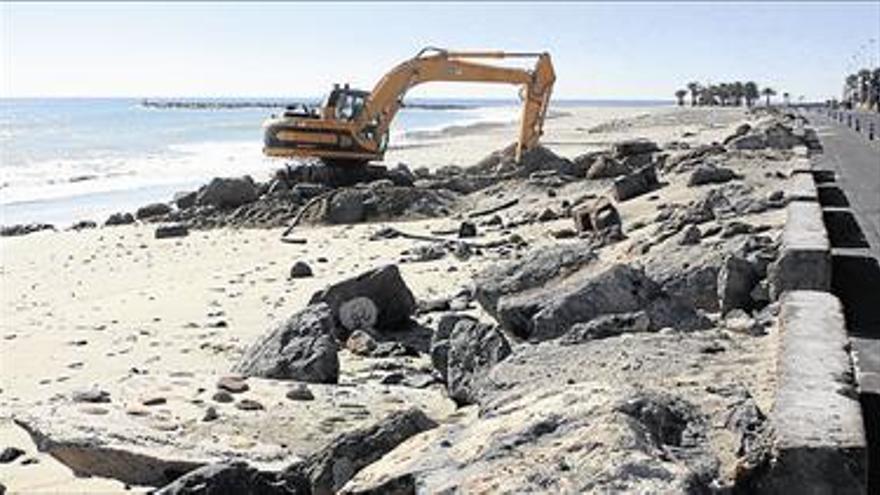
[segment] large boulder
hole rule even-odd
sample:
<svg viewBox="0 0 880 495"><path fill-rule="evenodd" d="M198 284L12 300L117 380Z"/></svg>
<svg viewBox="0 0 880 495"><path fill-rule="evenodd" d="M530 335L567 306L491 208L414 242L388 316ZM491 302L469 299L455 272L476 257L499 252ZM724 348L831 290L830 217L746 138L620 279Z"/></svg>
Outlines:
<svg viewBox="0 0 880 495"><path fill-rule="evenodd" d="M659 187L659 182L656 173L656 168L652 165L647 165L626 176L620 177L614 181L613 188L614 196L617 201L624 201L646 193Z"/></svg>
<svg viewBox="0 0 880 495"><path fill-rule="evenodd" d="M612 157L604 155L600 155L592 164L589 168L586 174L586 179L602 179L615 177L628 174L632 169L625 165L620 161Z"/></svg>
<svg viewBox="0 0 880 495"><path fill-rule="evenodd" d="M751 303L751 293L758 280L758 276L752 265L748 260L736 255L730 255L725 260L718 274L717 291L721 313L726 313L734 309L750 309Z"/></svg>
<svg viewBox="0 0 880 495"><path fill-rule="evenodd" d="M366 219L366 210L365 205L370 195L369 191L354 189L342 189L333 194L326 205L326 209L325 218L328 223L335 224L340 224L357 223Z"/></svg>
<svg viewBox="0 0 880 495"><path fill-rule="evenodd" d="M261 337L249 348L234 367L233 371L242 375L278 379L285 379L319 383L337 383L339 374L338 346L333 336L337 333L333 310L328 304L315 303L292 316L286 321Z"/></svg>
<svg viewBox="0 0 880 495"><path fill-rule="evenodd" d="M292 465L281 474L282 478L298 483L300 479L308 479L312 495L330 495L336 493L354 476L365 467L375 462L409 438L425 431L435 428L437 424L416 407L394 413L372 425L342 434L325 447L311 455L302 463Z"/></svg>
<svg viewBox="0 0 880 495"><path fill-rule="evenodd" d="M528 394L511 393L504 405L483 416L469 415L463 419L420 434L361 471L342 489L341 494L418 493L710 493L719 475L717 454L709 440L710 425L698 407L676 395L655 391L635 391L627 387L589 383L559 384Z"/></svg>
<svg viewBox="0 0 880 495"><path fill-rule="evenodd" d="M552 280L574 272L597 259L596 254L587 242L568 243L532 250L519 260L490 266L477 275L475 282L476 289L475 296L485 311L496 316L498 300L503 296L542 286Z"/></svg>
<svg viewBox="0 0 880 495"><path fill-rule="evenodd" d="M343 319L340 311L346 303L356 298L368 298L378 311L375 320L375 329L381 332L396 329L408 323L417 306L414 296L403 280L396 265L385 265L337 283L315 293L310 300L310 304L327 303L336 322L342 327ZM355 328L339 328L337 336L341 340L347 337L347 333Z"/></svg>
<svg viewBox="0 0 880 495"><path fill-rule="evenodd" d="M651 328L656 330L667 326L687 330L706 327L708 321L687 303L666 293L641 270L622 264L617 264L595 275L583 277L579 280L549 286L541 289L503 297L498 304L498 318L504 328L518 336L533 341L541 341L559 337L574 324L586 322L606 314L646 311L651 321Z"/></svg>
<svg viewBox="0 0 880 495"><path fill-rule="evenodd" d="M697 186L707 184L725 183L738 177L736 173L732 169L724 167L719 167L713 164L701 164L694 169L688 180L688 186Z"/></svg>
<svg viewBox="0 0 880 495"><path fill-rule="evenodd" d="M154 495L225 495L229 494L244 495L305 495L307 491L299 490L292 484L282 482L273 474L262 472L242 461L231 461L203 466L188 473L162 488L154 492Z"/></svg>
<svg viewBox="0 0 880 495"><path fill-rule="evenodd" d="M108 226L112 226L133 224L135 220L134 216L130 213L115 213L110 215L103 225Z"/></svg>
<svg viewBox="0 0 880 495"><path fill-rule="evenodd" d="M624 157L651 153L661 150L656 143L647 139L638 138L617 142L612 146L612 150L615 156Z"/></svg>
<svg viewBox="0 0 880 495"><path fill-rule="evenodd" d="M572 216L574 220L575 226L578 232L601 231L614 227L621 227L622 224L620 216L617 210L607 198L601 197L594 202L588 205L582 205L572 211Z"/></svg>
<svg viewBox="0 0 880 495"><path fill-rule="evenodd" d="M460 405L475 403L481 383L485 378L489 370L495 365L505 359L511 352L511 347L502 333L494 326L463 318L456 323L449 338L448 360L446 373L449 396Z"/></svg>
<svg viewBox="0 0 880 495"><path fill-rule="evenodd" d="M233 208L257 200L257 188L252 178L248 176L236 178L215 178L206 185L200 188L197 194L196 200L196 204L201 205L209 205L221 208Z"/></svg>
<svg viewBox="0 0 880 495"><path fill-rule="evenodd" d="M141 220L159 216L165 215L171 212L171 207L164 203L154 203L142 207L137 210L135 216L137 219Z"/></svg>

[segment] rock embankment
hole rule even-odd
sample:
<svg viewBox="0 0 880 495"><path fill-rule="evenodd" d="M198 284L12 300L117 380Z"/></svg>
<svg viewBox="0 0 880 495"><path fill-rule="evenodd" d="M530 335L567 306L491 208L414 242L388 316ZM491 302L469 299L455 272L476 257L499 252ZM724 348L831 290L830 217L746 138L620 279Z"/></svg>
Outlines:
<svg viewBox="0 0 880 495"><path fill-rule="evenodd" d="M619 492L696 493L749 491L760 485L776 454L774 420L768 413L774 399L779 302L772 286L773 265L778 263L787 201L785 185L796 161L793 146L811 146L811 136L783 116L760 116L733 128L723 142L660 145L649 139L626 139L570 159L539 146L514 164L512 146L498 151L469 168L448 167L434 172L367 168L348 180L316 163L286 170L264 185L247 178L220 178L177 199L169 211L153 204L138 211L131 220L201 228L223 225L282 225L292 220L323 224L346 224L405 218L443 217L428 234L409 230L413 225L381 226L361 234L366 245L389 244L401 249L399 260L320 281L313 276L322 269L295 256L283 270L287 282L309 288L285 313L286 318L236 351L227 375L219 378L197 375L171 383L147 374L119 387L55 399L18 420L42 445L78 472L165 487L158 493L289 493ZM436 272L466 274L470 284L461 288L439 284L435 293L414 282L412 267L435 267ZM142 409L173 404L183 407L176 415L138 414ZM144 391L165 391L145 402Z"/></svg>

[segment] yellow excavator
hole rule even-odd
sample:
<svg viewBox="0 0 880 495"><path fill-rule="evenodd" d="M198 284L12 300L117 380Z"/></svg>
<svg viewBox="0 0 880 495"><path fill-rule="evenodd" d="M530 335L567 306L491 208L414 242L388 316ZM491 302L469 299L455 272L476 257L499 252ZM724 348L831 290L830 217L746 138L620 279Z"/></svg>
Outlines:
<svg viewBox="0 0 880 495"><path fill-rule="evenodd" d="M372 160L382 160L388 143L391 122L403 104L403 99L407 91L414 86L431 81L450 81L503 83L521 86L520 95L523 102L519 136L515 158L518 163L523 152L536 147L541 134L555 77L549 53L535 53L488 51L451 51L430 47L422 50L414 57L398 65L383 77L370 92L343 87L335 86L320 108L291 107L281 116L271 118L264 123L264 153L269 156L286 157L317 157L332 165L362 165ZM473 61L483 59L507 59L511 58L535 58L536 62L533 70L493 66Z"/></svg>

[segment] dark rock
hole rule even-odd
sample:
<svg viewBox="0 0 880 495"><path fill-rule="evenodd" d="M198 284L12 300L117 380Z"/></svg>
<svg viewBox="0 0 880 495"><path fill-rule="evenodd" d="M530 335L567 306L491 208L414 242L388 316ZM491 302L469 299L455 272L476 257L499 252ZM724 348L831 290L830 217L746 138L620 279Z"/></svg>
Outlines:
<svg viewBox="0 0 880 495"><path fill-rule="evenodd" d="M614 181L613 188L615 199L618 201L624 201L636 197L659 187L659 182L657 178L656 171L653 165L648 165L628 175L619 178Z"/></svg>
<svg viewBox="0 0 880 495"><path fill-rule="evenodd" d="M750 309L751 300L750 293L757 282L757 278L751 263L747 260L731 254L724 262L718 274L718 295L720 307L722 314L736 308L745 309Z"/></svg>
<svg viewBox="0 0 880 495"><path fill-rule="evenodd" d="M216 409L212 406L210 406L205 409L205 413L202 419L203 422L208 422L216 420L219 416Z"/></svg>
<svg viewBox="0 0 880 495"><path fill-rule="evenodd" d="M619 161L609 156L604 155L600 155L592 164L586 174L586 179L602 179L615 177L628 174L632 169L628 167Z"/></svg>
<svg viewBox="0 0 880 495"><path fill-rule="evenodd" d="M578 232L601 231L615 226L620 227L622 224L620 216L617 210L607 198L601 197L591 204L579 207L572 211L572 216L574 220L575 226Z"/></svg>
<svg viewBox="0 0 880 495"><path fill-rule="evenodd" d="M154 495L291 495L299 494L304 495L308 492L299 490L285 483L280 482L275 474L262 472L242 461L232 461L207 465L191 471L162 488L154 492Z"/></svg>
<svg viewBox="0 0 880 495"><path fill-rule="evenodd" d="M537 220L540 222L546 222L555 220L560 217L550 208L546 208L538 215Z"/></svg>
<svg viewBox="0 0 880 495"><path fill-rule="evenodd" d="M695 225L690 225L685 228L679 240L679 245L690 245L699 244L702 236L699 228Z"/></svg>
<svg viewBox="0 0 880 495"><path fill-rule="evenodd" d="M352 353L363 356L370 356L377 346L376 340L367 332L363 330L354 330L346 341L346 348Z"/></svg>
<svg viewBox="0 0 880 495"><path fill-rule="evenodd" d="M286 398L295 401L311 401L315 398L313 394L306 384L296 384L288 390L286 394Z"/></svg>
<svg viewBox="0 0 880 495"><path fill-rule="evenodd" d="M609 157L608 152L604 151L594 151L585 153L576 157L572 161L574 171L573 175L576 177L587 177L588 172L595 163L603 157Z"/></svg>
<svg viewBox="0 0 880 495"><path fill-rule="evenodd" d="M715 166L710 164L701 164L694 169L689 178L688 185L692 187L700 185L722 183L738 178L737 174L728 168Z"/></svg>
<svg viewBox="0 0 880 495"><path fill-rule="evenodd" d="M111 226L132 224L136 221L133 215L129 213L114 213L108 217L104 224L106 226Z"/></svg>
<svg viewBox="0 0 880 495"><path fill-rule="evenodd" d="M241 410L248 411L263 410L264 406L257 401L250 399L242 399L234 405L236 408Z"/></svg>
<svg viewBox="0 0 880 495"><path fill-rule="evenodd" d="M347 481L365 467L373 463L410 437L438 426L419 409L414 408L394 413L370 426L341 434L327 446L307 457L303 463L290 466L280 475L287 480L304 477L310 481L312 495L330 495L339 491Z"/></svg>
<svg viewBox="0 0 880 495"><path fill-rule="evenodd" d="M723 144L727 145L736 139L747 134L752 128L748 123L744 123L739 125L736 129L734 133L728 136L723 140Z"/></svg>
<svg viewBox="0 0 880 495"><path fill-rule="evenodd" d="M155 238L158 239L182 237L188 236L189 230L186 224L178 223L163 224L156 228L155 233Z"/></svg>
<svg viewBox="0 0 880 495"><path fill-rule="evenodd" d="M171 212L171 207L163 203L154 203L142 207L137 210L135 215L136 219L141 220L159 216L165 215Z"/></svg>
<svg viewBox="0 0 880 495"><path fill-rule="evenodd" d="M213 395L212 398L215 402L222 403L229 403L234 401L234 397L228 392L223 390L220 390Z"/></svg>
<svg viewBox="0 0 880 495"><path fill-rule="evenodd" d="M645 139L633 139L620 142L613 144L612 151L616 157L624 157L634 155L638 155L655 152L660 150L655 142Z"/></svg>
<svg viewBox="0 0 880 495"><path fill-rule="evenodd" d="M416 311L416 302L411 292L404 282L396 265L387 265L369 271L352 278L339 282L313 294L310 300L309 304L325 303L329 306L336 321L341 323L340 316L340 309L344 303L358 297L364 297L370 299L378 310L375 329L381 331L394 329L408 323L410 316ZM340 339L344 339L345 335L341 335Z"/></svg>
<svg viewBox="0 0 880 495"><path fill-rule="evenodd" d="M449 339L453 329L459 321L466 320L475 323L478 321L471 316L459 313L451 313L442 316L439 321L438 326L431 338L430 347L430 353L432 365L445 383L447 378Z"/></svg>
<svg viewBox="0 0 880 495"><path fill-rule="evenodd" d="M290 268L290 278L294 279L297 278L301 278L312 277L313 273L311 268L306 262L302 261L298 261Z"/></svg>
<svg viewBox="0 0 880 495"><path fill-rule="evenodd" d="M257 200L257 190L253 180L248 176L238 178L215 178L209 183L199 189L196 200L196 204L201 205L210 205L219 208L233 208Z"/></svg>
<svg viewBox="0 0 880 495"><path fill-rule="evenodd" d="M224 376L219 379L217 383L217 388L234 394L245 392L249 390L249 386L247 383L245 378L237 376Z"/></svg>
<svg viewBox="0 0 880 495"><path fill-rule="evenodd" d="M588 243L578 242L532 250L519 260L491 266L484 270L476 277L475 284L476 289L475 298L490 315L497 315L497 303L502 296L515 293L542 286L551 280L569 274L594 261L598 257Z"/></svg>
<svg viewBox="0 0 880 495"><path fill-rule="evenodd" d="M87 220L83 220L75 223L70 227L73 230L77 231L96 228L97 227L97 223L93 221Z"/></svg>
<svg viewBox="0 0 880 495"><path fill-rule="evenodd" d="M279 379L287 379L319 383L336 383L339 375L339 363L337 353L337 346L334 336L338 333L331 306L316 302L292 316L284 323L264 335L246 351L232 370L243 375Z"/></svg>
<svg viewBox="0 0 880 495"><path fill-rule="evenodd" d="M619 313L600 316L585 323L578 323L572 326L560 339L561 344L578 344L592 340L616 336L624 333L643 332L648 331L651 324L650 319L644 311L630 313Z"/></svg>
<svg viewBox="0 0 880 495"><path fill-rule="evenodd" d="M574 324L588 321L605 314L645 311L651 320L651 329L657 329L669 326L686 330L705 328L708 322L690 305L666 293L641 270L619 263L595 275L573 283L546 286L538 290L503 297L498 304L498 318L504 328L522 338L534 341L541 341L558 337Z"/></svg>
<svg viewBox="0 0 880 495"><path fill-rule="evenodd" d="M0 227L0 237L5 237L26 235L44 230L55 230L54 226L50 224L44 224L35 223L31 224L23 224Z"/></svg>
<svg viewBox="0 0 880 495"><path fill-rule="evenodd" d="M196 203L197 195L198 195L196 191L186 191L182 192L174 193L173 200L178 209L183 210L193 207Z"/></svg>
<svg viewBox="0 0 880 495"><path fill-rule="evenodd" d="M746 134L732 139L728 142L726 144L729 148L739 150L755 150L767 148L767 141L764 136L757 134Z"/></svg>
<svg viewBox="0 0 880 495"><path fill-rule="evenodd" d="M493 366L507 357L511 352L511 347L502 333L496 328L490 325L463 318L456 323L449 337L448 359L446 376L447 380L447 388L450 398L460 405L468 404L476 402L479 387L486 374Z"/></svg>
<svg viewBox="0 0 880 495"><path fill-rule="evenodd" d="M91 389L77 390L72 393L71 397L74 402L87 403L107 403L111 402L110 395L109 393L103 390L93 388Z"/></svg>
<svg viewBox="0 0 880 495"><path fill-rule="evenodd" d="M13 462L21 456L25 454L24 451L16 447L5 447L0 454L0 463L5 464Z"/></svg>
<svg viewBox="0 0 880 495"><path fill-rule="evenodd" d="M476 237L477 233L477 229L475 224L471 222L462 222L459 227L458 234L458 238L467 238Z"/></svg>
<svg viewBox="0 0 880 495"><path fill-rule="evenodd" d="M332 195L327 204L327 209L325 216L327 222L333 224L346 224L362 222L366 219L366 212L365 203L368 197L368 193L355 189L344 189L338 191Z"/></svg>

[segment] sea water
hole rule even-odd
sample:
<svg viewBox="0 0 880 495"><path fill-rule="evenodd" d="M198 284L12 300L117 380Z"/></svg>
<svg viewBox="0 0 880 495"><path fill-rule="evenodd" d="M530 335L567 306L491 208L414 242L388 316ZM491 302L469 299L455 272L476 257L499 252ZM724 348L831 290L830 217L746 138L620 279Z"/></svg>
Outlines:
<svg viewBox="0 0 880 495"><path fill-rule="evenodd" d="M61 227L82 219L101 221L112 212L133 210L147 203L169 201L175 192L194 189L214 177L250 175L257 180L265 180L285 161L262 156L262 121L281 108L222 108L204 109L147 107L140 99L128 98L0 99L0 225L39 222L53 223ZM488 122L515 122L519 117L519 107L516 101L492 100L430 100L410 102L429 106L402 109L394 121L391 132L391 146L408 144L419 131ZM313 99L273 100L280 103L302 102L316 103ZM255 97L247 101L274 101ZM222 99L226 102L246 99Z"/></svg>

